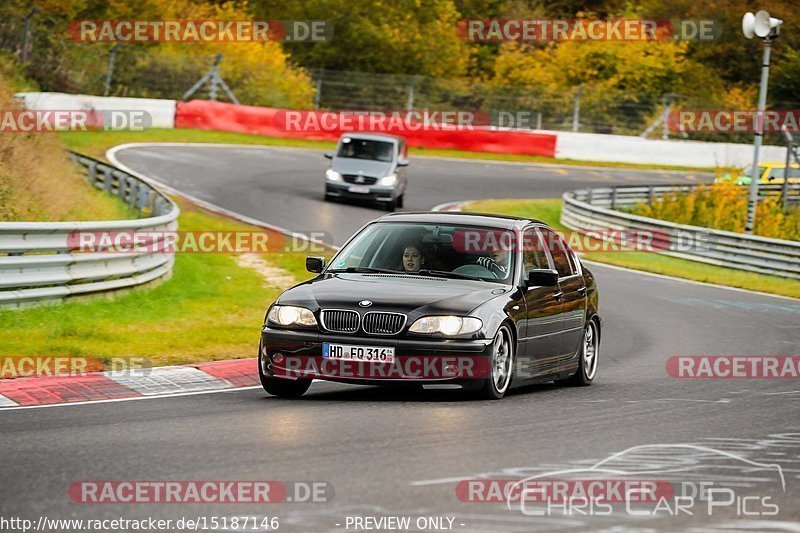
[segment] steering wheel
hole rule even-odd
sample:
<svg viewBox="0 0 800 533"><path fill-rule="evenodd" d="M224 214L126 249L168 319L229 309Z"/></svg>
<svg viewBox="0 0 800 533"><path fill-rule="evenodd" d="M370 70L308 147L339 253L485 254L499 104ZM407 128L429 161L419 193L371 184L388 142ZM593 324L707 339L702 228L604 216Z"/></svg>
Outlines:
<svg viewBox="0 0 800 533"><path fill-rule="evenodd" d="M458 267L452 271L455 273L476 277L498 279L498 275L489 269L477 264L466 264Z"/></svg>

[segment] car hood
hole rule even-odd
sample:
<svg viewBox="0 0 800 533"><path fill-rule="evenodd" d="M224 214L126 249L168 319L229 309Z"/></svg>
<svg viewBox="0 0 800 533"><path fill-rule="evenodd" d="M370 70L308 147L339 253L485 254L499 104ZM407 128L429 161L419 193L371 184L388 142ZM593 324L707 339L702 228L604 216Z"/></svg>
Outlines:
<svg viewBox="0 0 800 533"><path fill-rule="evenodd" d="M484 302L508 291L512 287L488 282L426 277L413 275L375 274L355 274L343 273L327 275L296 286L283 294L276 303L302 306L312 309L359 309L359 301L368 300L373 303L364 310L401 312L420 316L430 314L466 314Z"/></svg>
<svg viewBox="0 0 800 533"><path fill-rule="evenodd" d="M393 169L393 163L373 160L350 158L342 158L338 157L333 161L332 169L341 174L360 174L367 176L381 178L391 173Z"/></svg>

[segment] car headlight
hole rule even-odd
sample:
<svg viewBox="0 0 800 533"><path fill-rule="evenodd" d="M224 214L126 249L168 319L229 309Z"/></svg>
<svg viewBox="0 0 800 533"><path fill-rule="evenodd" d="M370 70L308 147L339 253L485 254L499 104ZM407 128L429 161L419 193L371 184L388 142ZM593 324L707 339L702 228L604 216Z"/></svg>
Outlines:
<svg viewBox="0 0 800 533"><path fill-rule="evenodd" d="M379 180L379 184L383 186L394 186L397 182L397 176L396 174L392 174L382 178Z"/></svg>
<svg viewBox="0 0 800 533"><path fill-rule="evenodd" d="M448 316L426 316L416 320L408 330L414 333L431 334L440 333L448 336L473 333L480 330L482 326L482 322L478 318L470 317Z"/></svg>
<svg viewBox="0 0 800 533"><path fill-rule="evenodd" d="M298 325L299 326L317 326L317 321L313 314L310 310L303 307L283 305L274 305L270 310L268 314L268 320L279 325L284 326Z"/></svg>
<svg viewBox="0 0 800 533"><path fill-rule="evenodd" d="M330 181L342 181L341 175L337 172L329 168L326 172L326 179Z"/></svg>

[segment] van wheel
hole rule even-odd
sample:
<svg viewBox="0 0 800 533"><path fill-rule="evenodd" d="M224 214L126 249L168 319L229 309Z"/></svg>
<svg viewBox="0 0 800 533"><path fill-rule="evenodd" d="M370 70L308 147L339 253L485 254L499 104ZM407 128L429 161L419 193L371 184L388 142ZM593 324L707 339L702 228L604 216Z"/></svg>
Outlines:
<svg viewBox="0 0 800 533"><path fill-rule="evenodd" d="M404 193L397 198L396 206L399 208L403 208L404 206Z"/></svg>
<svg viewBox="0 0 800 533"><path fill-rule="evenodd" d="M395 211L395 209L397 205L397 200L394 199L388 202L383 202L382 201L381 206L383 210L391 212Z"/></svg>

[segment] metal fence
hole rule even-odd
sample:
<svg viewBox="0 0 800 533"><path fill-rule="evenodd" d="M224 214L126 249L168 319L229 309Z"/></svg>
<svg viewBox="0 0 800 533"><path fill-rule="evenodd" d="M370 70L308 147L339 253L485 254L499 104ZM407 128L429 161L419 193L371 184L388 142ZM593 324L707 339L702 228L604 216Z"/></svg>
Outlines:
<svg viewBox="0 0 800 533"><path fill-rule="evenodd" d="M141 218L129 220L81 222L12 222L0 223L0 307L16 308L50 302L59 302L69 297L125 289L170 276L175 254L146 252L79 252L74 241L75 232L152 231L177 231L179 210L175 203L146 183L121 170L99 161L79 154L72 154L74 160L86 169L87 178L93 186L117 197L139 211Z"/></svg>
<svg viewBox="0 0 800 533"><path fill-rule="evenodd" d="M575 190L564 194L561 223L568 228L583 232L597 232L602 239L602 230L635 231L645 231L652 238L651 247L669 255L715 265L790 278L800 279L800 242L769 238L674 223L621 212L618 208L653 200L677 191L687 191L696 186L675 185L671 186L626 186ZM767 186L760 187L764 195L780 195L780 186ZM795 202L800 198L800 185L795 184L789 190Z"/></svg>

